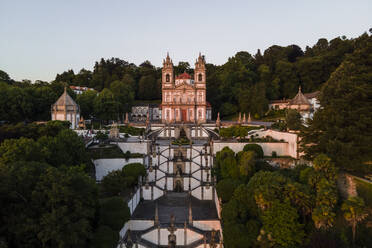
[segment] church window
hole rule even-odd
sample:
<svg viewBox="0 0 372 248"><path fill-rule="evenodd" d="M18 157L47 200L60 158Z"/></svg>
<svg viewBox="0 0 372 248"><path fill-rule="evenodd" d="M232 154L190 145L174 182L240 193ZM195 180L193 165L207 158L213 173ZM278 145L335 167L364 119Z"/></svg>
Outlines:
<svg viewBox="0 0 372 248"><path fill-rule="evenodd" d="M166 118L169 119L170 119L170 110L167 110Z"/></svg>
<svg viewBox="0 0 372 248"><path fill-rule="evenodd" d="M198 76L198 81L201 82L203 77L201 73L199 73Z"/></svg>
<svg viewBox="0 0 372 248"><path fill-rule="evenodd" d="M170 75L168 74L166 74L166 82L170 82Z"/></svg>

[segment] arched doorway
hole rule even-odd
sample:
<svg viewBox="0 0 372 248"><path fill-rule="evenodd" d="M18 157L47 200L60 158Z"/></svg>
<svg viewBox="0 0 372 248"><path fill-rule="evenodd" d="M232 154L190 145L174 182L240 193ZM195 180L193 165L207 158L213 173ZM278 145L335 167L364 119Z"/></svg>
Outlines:
<svg viewBox="0 0 372 248"><path fill-rule="evenodd" d="M183 179L175 179L174 192L183 192L183 187L182 182L181 180Z"/></svg>

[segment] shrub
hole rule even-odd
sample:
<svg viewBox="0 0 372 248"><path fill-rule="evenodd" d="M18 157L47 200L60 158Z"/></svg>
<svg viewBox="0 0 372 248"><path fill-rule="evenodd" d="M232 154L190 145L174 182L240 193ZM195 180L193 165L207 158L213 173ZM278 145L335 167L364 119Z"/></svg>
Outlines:
<svg viewBox="0 0 372 248"><path fill-rule="evenodd" d="M98 141L103 141L108 139L108 135L100 131L98 131L95 137L96 137L96 139L100 140Z"/></svg>
<svg viewBox="0 0 372 248"><path fill-rule="evenodd" d="M119 131L120 133L124 133L128 135L129 134L134 136L138 136L143 134L145 131L145 129L143 128L138 128L127 125L128 126L121 126L119 127Z"/></svg>
<svg viewBox="0 0 372 248"><path fill-rule="evenodd" d="M259 158L263 158L264 154L263 150L261 146L257 144L248 144L244 146L243 151L254 151L256 153L256 157Z"/></svg>
<svg viewBox="0 0 372 248"><path fill-rule="evenodd" d="M139 163L130 163L132 164L127 164L127 165L123 167L122 171L125 176L128 177L132 177L136 183L139 176L143 176L146 174L146 170L143 164Z"/></svg>
<svg viewBox="0 0 372 248"><path fill-rule="evenodd" d="M130 211L126 202L120 197L112 197L110 198L106 198L101 200L100 203L100 212L99 210L100 215L99 222L101 226L107 226L111 228L111 229L115 231L119 231L129 219L130 217Z"/></svg>
<svg viewBox="0 0 372 248"><path fill-rule="evenodd" d="M101 183L102 191L108 196L116 196L116 195L124 193L128 188L131 184L133 184L132 178L126 178L120 170L116 170L109 173L103 178Z"/></svg>
<svg viewBox="0 0 372 248"><path fill-rule="evenodd" d="M101 248L103 247L112 248L116 247L117 243L119 239L119 232L115 231L113 231L110 227L106 226L99 226L94 234L94 235L92 243L93 248Z"/></svg>
<svg viewBox="0 0 372 248"><path fill-rule="evenodd" d="M240 184L239 181L227 178L227 179L220 180L217 184L216 187L218 194L221 198L224 203L229 201L233 195L234 191L239 185Z"/></svg>
<svg viewBox="0 0 372 248"><path fill-rule="evenodd" d="M125 152L124 157L125 159L129 159L131 155L131 152L129 150Z"/></svg>
<svg viewBox="0 0 372 248"><path fill-rule="evenodd" d="M272 157L275 158L277 157L277 152L276 151L272 151Z"/></svg>

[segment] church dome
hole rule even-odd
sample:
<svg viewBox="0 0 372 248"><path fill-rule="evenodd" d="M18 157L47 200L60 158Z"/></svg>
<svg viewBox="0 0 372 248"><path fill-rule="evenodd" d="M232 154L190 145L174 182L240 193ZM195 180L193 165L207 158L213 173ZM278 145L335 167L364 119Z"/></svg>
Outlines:
<svg viewBox="0 0 372 248"><path fill-rule="evenodd" d="M78 107L78 105L71 97L67 92L65 87L64 93L59 97L59 99L52 105L55 106L74 106Z"/></svg>

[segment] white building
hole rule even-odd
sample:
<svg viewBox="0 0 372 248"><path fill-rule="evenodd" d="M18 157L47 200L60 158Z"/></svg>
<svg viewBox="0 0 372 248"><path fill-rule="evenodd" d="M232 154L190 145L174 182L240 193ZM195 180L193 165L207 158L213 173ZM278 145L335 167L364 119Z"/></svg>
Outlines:
<svg viewBox="0 0 372 248"><path fill-rule="evenodd" d="M56 102L51 107L51 120L69 121L71 124L71 128L73 129L77 129L80 119L80 110L79 106L68 94L65 86L64 92Z"/></svg>

